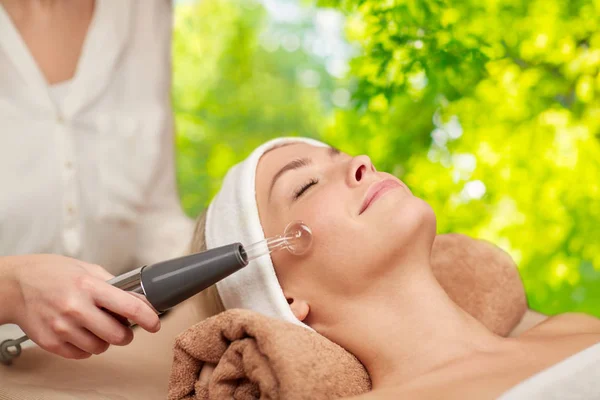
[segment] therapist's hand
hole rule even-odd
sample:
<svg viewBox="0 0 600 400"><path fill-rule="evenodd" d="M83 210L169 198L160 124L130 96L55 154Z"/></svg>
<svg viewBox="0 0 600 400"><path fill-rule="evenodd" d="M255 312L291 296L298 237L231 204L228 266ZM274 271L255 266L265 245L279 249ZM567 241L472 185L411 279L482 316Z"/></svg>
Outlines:
<svg viewBox="0 0 600 400"><path fill-rule="evenodd" d="M106 310L133 321L149 332L157 332L160 328L159 318L150 306L140 298L105 283L114 276L99 266L57 255L29 255L0 258L0 267L9 265L19 294L9 307L13 307L13 322L19 325L32 340L45 350L67 358L78 359L88 358L93 354L103 353L111 345L127 345L133 340L133 333L131 328L122 324Z"/></svg>

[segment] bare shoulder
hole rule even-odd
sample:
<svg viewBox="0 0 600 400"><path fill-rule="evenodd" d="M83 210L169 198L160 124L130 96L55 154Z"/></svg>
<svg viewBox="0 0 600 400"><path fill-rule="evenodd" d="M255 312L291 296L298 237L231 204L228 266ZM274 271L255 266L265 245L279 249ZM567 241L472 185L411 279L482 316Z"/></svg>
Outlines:
<svg viewBox="0 0 600 400"><path fill-rule="evenodd" d="M542 334L560 335L565 334L600 334L600 319L597 318L584 313L570 312L572 313L565 313L550 317L524 333L523 335Z"/></svg>

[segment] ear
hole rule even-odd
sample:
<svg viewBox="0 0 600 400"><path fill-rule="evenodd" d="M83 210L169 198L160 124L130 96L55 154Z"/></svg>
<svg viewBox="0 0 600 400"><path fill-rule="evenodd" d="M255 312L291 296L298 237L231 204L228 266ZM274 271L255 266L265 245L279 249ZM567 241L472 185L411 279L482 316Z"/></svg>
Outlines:
<svg viewBox="0 0 600 400"><path fill-rule="evenodd" d="M310 307L308 303L304 300L298 298L290 297L286 296L286 299L293 313L298 320L304 321L308 315L310 311Z"/></svg>

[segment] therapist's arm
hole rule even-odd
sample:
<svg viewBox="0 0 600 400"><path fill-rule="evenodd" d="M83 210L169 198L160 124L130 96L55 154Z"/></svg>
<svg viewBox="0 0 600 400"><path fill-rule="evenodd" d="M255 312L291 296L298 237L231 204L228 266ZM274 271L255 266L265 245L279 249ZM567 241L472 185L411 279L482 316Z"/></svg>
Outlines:
<svg viewBox="0 0 600 400"><path fill-rule="evenodd" d="M15 319L17 304L20 300L20 293L17 280L15 274L15 268L13 264L7 261L8 257L0 257L0 325L10 323L14 323Z"/></svg>

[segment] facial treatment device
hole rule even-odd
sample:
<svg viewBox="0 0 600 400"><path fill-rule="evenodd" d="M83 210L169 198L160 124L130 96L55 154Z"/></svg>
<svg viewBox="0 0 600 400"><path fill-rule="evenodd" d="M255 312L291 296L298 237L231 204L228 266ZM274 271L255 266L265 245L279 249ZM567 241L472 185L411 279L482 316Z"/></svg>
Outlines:
<svg viewBox="0 0 600 400"><path fill-rule="evenodd" d="M250 261L278 250L285 249L295 255L302 255L309 249L312 243L312 233L309 227L300 221L294 221L289 224L282 235L268 238L245 247L240 243L235 243L211 249L207 251L145 266L115 277L106 282L123 290L137 293L145 296L147 300L154 308L160 314L189 298L248 265ZM21 352L21 344L29 339L27 335L15 340L5 340L0 345L0 362L8 366Z"/></svg>

